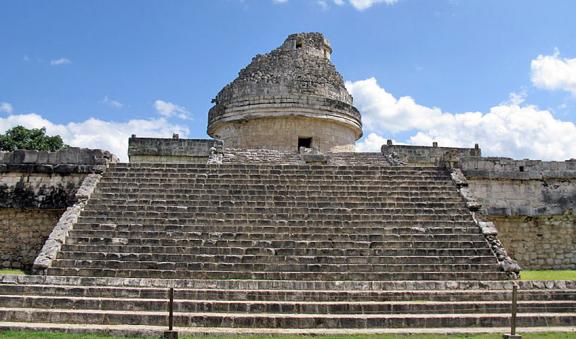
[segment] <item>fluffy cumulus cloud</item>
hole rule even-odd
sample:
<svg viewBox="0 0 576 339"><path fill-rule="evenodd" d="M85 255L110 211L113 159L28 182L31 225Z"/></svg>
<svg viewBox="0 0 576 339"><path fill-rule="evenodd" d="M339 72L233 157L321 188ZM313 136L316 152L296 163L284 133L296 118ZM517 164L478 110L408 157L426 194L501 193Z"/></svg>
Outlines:
<svg viewBox="0 0 576 339"><path fill-rule="evenodd" d="M576 58L571 59L567 58L561 58L558 50L557 49L553 55L540 55L531 62L531 81L534 86L542 89L553 90L560 90L569 92L576 96Z"/></svg>
<svg viewBox="0 0 576 339"><path fill-rule="evenodd" d="M0 118L0 133L4 133L8 129L18 125L21 125L28 128L40 128L45 127L48 135L60 135L67 144L77 147L98 148L104 149L109 151L120 157L123 162L128 160L127 154L128 138L133 134L149 137L171 137L173 133L178 133L185 138L189 132L187 127L171 123L164 118L138 119L122 122L106 121L93 118L80 122L72 122L65 124L57 124L50 121L35 113L30 114L10 115L4 118Z"/></svg>
<svg viewBox="0 0 576 339"><path fill-rule="evenodd" d="M563 160L576 157L576 127L574 123L559 120L549 111L530 105L523 105L523 94L512 94L509 101L494 106L487 112L467 112L454 114L445 112L438 108L431 108L417 104L411 97L395 97L380 86L374 78L346 83L348 89L354 97L356 105L363 115L364 128L368 136L358 144L358 151L377 151L385 141L385 137L402 131L410 135L406 140L409 144L430 145L436 140L441 146L472 147L475 143L479 143L485 155L505 156L517 158L528 158L548 160Z"/></svg>
<svg viewBox="0 0 576 339"><path fill-rule="evenodd" d="M50 61L50 65L55 66L59 66L69 64L73 63L72 62L70 59L64 58L58 58L60 59L55 59Z"/></svg>
<svg viewBox="0 0 576 339"><path fill-rule="evenodd" d="M186 120L190 120L190 115L188 111L184 107L165 101L161 100L157 100L154 102L154 106L157 112L162 116L167 118L171 117L175 117Z"/></svg>
<svg viewBox="0 0 576 339"><path fill-rule="evenodd" d="M13 108L12 104L11 104L7 102L0 102L0 112L4 113L8 113L9 114L13 112Z"/></svg>

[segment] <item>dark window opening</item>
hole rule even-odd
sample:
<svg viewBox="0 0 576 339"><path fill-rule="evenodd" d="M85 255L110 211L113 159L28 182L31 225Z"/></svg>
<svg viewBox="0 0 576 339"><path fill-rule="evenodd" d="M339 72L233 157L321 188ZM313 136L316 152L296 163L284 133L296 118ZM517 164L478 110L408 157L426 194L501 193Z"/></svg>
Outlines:
<svg viewBox="0 0 576 339"><path fill-rule="evenodd" d="M302 48L303 44L302 46L302 41L296 41L296 43L295 47L298 49Z"/></svg>
<svg viewBox="0 0 576 339"><path fill-rule="evenodd" d="M520 172L524 172L524 166L519 166L519 170Z"/></svg>
<svg viewBox="0 0 576 339"><path fill-rule="evenodd" d="M312 148L312 138L304 138L300 137L299 139L298 137L298 149L300 149L302 147L308 148Z"/></svg>

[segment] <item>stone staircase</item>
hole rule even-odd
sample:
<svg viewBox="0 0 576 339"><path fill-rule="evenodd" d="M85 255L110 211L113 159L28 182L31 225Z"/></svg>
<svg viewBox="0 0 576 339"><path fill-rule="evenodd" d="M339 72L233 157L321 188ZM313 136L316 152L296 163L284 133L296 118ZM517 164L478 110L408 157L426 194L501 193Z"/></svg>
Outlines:
<svg viewBox="0 0 576 339"><path fill-rule="evenodd" d="M314 280L497 280L506 278L466 208L447 173L437 168L336 166L211 165L116 165L102 178L97 189L48 274L53 275L104 276L132 278Z"/></svg>
<svg viewBox="0 0 576 339"><path fill-rule="evenodd" d="M175 324L181 331L193 333L346 333L353 330L363 333L421 329L446 332L448 328L496 328L508 326L511 286L447 172L433 167L294 165L252 165L116 164L106 172L58 256L44 276L0 277L0 328L31 328L88 331L95 330L122 333L159 333L166 324L167 287L175 287ZM519 326L574 326L576 318L576 284L526 285L520 296Z"/></svg>

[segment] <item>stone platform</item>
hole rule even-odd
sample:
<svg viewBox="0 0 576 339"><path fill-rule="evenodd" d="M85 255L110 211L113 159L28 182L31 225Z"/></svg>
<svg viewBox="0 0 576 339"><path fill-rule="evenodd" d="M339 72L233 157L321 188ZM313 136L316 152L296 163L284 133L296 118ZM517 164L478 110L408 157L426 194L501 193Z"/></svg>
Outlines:
<svg viewBox="0 0 576 339"><path fill-rule="evenodd" d="M500 265L447 170L425 166L261 164L140 164L113 164L101 178L57 256L41 276L3 276L0 281L0 328L30 328L123 333L160 333L167 322L168 287L175 288L175 327L184 333L311 333L372 333L414 330L436 332L451 327L465 332L508 327L512 284ZM574 282L521 282L519 327L557 326L570 331L576 320L576 286Z"/></svg>

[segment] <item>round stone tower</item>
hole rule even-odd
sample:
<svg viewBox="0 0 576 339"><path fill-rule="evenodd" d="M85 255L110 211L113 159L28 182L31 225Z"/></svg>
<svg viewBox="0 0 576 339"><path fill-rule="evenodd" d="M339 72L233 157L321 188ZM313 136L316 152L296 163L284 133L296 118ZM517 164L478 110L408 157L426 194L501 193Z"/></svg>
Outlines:
<svg viewBox="0 0 576 339"><path fill-rule="evenodd" d="M209 111L208 130L209 135L224 142L224 147L239 148L261 148L296 151L301 147L312 148L324 152L354 152L355 141L362 136L360 113L352 104L352 98L345 88L343 80L330 60L332 50L328 42L321 33L301 33L290 35L280 47L267 54L255 56L247 67L241 70L237 78L221 90L213 101L214 105Z"/></svg>

